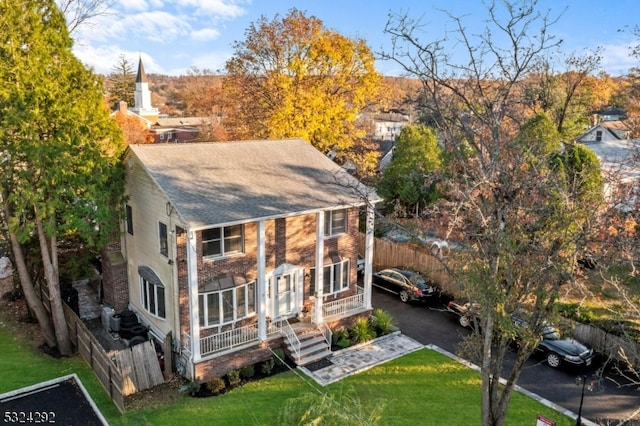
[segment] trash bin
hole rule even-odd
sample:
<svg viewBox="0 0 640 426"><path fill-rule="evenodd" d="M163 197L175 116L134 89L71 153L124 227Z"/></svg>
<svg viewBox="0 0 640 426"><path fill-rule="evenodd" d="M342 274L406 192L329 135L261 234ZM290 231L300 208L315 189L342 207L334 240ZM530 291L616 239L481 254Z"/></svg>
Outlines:
<svg viewBox="0 0 640 426"><path fill-rule="evenodd" d="M77 316L80 316L79 309L79 297L77 289L72 287L68 287L62 289L61 293L63 301L68 305Z"/></svg>

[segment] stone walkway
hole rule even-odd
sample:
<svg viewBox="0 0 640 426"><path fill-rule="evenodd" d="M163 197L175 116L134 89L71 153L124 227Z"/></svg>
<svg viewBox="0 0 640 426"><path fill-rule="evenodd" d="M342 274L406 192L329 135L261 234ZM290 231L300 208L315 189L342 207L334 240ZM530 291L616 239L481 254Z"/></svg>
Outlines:
<svg viewBox="0 0 640 426"><path fill-rule="evenodd" d="M304 372L315 380L318 384L325 386L383 363L397 358L414 351L424 348L422 344L398 332L388 335L370 342L339 350L326 359L326 366L318 369L312 369L304 367L300 367Z"/></svg>

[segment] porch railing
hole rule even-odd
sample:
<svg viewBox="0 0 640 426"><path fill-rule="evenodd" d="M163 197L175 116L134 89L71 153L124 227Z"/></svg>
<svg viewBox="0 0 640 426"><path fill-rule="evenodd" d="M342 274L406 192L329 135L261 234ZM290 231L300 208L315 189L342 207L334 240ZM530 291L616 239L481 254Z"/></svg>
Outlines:
<svg viewBox="0 0 640 426"><path fill-rule="evenodd" d="M300 358L300 350L301 346L300 341L295 331L287 320L285 319L283 322L282 332L289 343L294 354L296 359Z"/></svg>
<svg viewBox="0 0 640 426"><path fill-rule="evenodd" d="M340 317L348 316L351 314L363 309L365 305L364 302L364 289L358 286L356 295L333 301L323 303L323 316L325 320Z"/></svg>
<svg viewBox="0 0 640 426"><path fill-rule="evenodd" d="M200 338L200 346L201 356L205 356L214 353L230 349L247 344L259 342L258 333L258 324L254 323L242 327L236 328L206 337ZM282 333L283 322L279 321L273 322L267 321L267 336Z"/></svg>

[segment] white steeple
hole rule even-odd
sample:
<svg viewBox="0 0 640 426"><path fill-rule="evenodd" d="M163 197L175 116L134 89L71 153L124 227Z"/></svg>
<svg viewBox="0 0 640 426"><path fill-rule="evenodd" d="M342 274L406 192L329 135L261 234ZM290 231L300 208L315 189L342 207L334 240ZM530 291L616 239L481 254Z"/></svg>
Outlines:
<svg viewBox="0 0 640 426"><path fill-rule="evenodd" d="M136 80L135 96L135 106L129 109L132 111L143 117L155 117L154 121L159 116L159 109L152 107L151 100L151 93L148 87L148 83L141 58L140 56Z"/></svg>

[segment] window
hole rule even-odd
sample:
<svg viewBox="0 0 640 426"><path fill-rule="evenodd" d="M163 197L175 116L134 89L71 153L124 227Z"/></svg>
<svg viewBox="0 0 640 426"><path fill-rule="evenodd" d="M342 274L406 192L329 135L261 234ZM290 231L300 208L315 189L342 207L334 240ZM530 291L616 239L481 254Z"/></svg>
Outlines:
<svg viewBox="0 0 640 426"><path fill-rule="evenodd" d="M243 252L244 248L243 243L243 225L234 225L232 226L209 229L202 231L202 251L204 257L217 257L226 256Z"/></svg>
<svg viewBox="0 0 640 426"><path fill-rule="evenodd" d="M165 305L165 290L161 283L157 282L153 282L156 280L149 280L141 275L141 299L144 309L150 313L160 318L166 318Z"/></svg>
<svg viewBox="0 0 640 426"><path fill-rule="evenodd" d="M132 213L132 209L130 205L126 205L125 207L126 223L127 232L131 235L133 235L133 224Z"/></svg>
<svg viewBox="0 0 640 426"><path fill-rule="evenodd" d="M350 264L349 258L323 267L323 296L334 294L349 288ZM311 294L315 293L315 268L311 268L310 274L311 286Z"/></svg>
<svg viewBox="0 0 640 426"><path fill-rule="evenodd" d="M167 225L161 222L159 222L159 238L160 252L163 256L168 257L168 244Z"/></svg>
<svg viewBox="0 0 640 426"><path fill-rule="evenodd" d="M325 213L325 236L334 236L346 232L346 220L347 214L346 209L337 210L329 211Z"/></svg>
<svg viewBox="0 0 640 426"><path fill-rule="evenodd" d="M596 141L602 141L602 134L603 132L599 130L597 131L596 132Z"/></svg>
<svg viewBox="0 0 640 426"><path fill-rule="evenodd" d="M236 278L217 281L216 287L227 287L216 291L206 292L199 294L199 317L201 327L211 327L234 322L256 314L256 298L255 294L256 290L255 281L246 283L241 279ZM238 281L242 281L242 284L237 285Z"/></svg>

